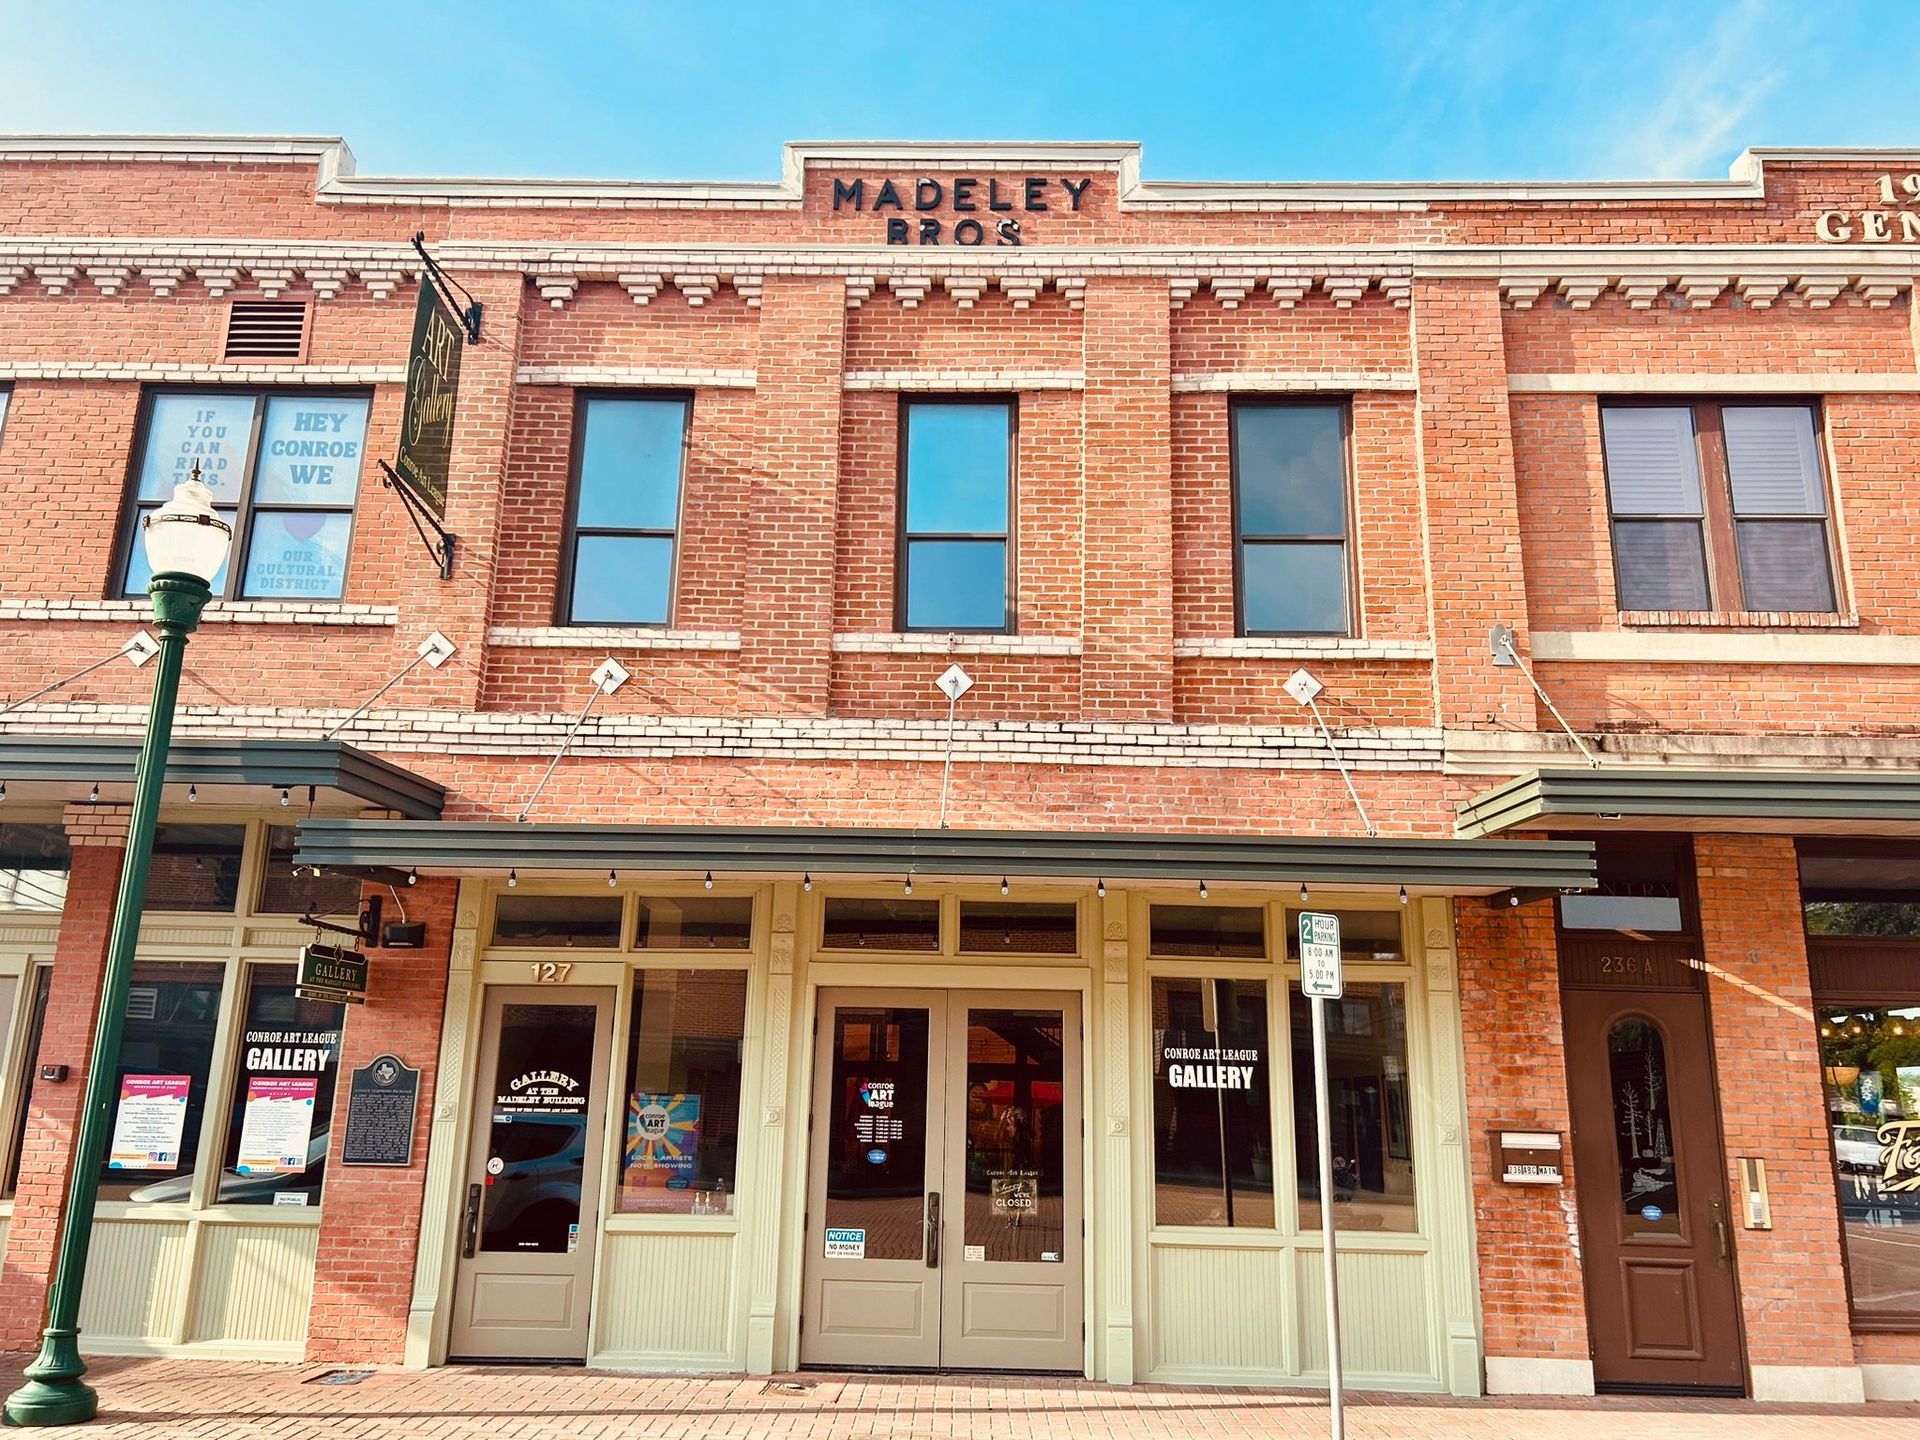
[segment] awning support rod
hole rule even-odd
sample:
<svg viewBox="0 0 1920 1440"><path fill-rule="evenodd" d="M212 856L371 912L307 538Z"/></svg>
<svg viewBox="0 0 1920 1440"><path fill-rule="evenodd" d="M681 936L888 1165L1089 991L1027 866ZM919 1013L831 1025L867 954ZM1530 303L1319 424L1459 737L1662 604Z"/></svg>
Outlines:
<svg viewBox="0 0 1920 1440"><path fill-rule="evenodd" d="M157 643L142 629L110 654L61 679L55 681L27 695L0 706L0 715L5 715L96 671L124 656L137 666L142 665L158 651Z"/></svg>
<svg viewBox="0 0 1920 1440"><path fill-rule="evenodd" d="M1538 697L1592 768L1600 768L1600 760L1562 715L1517 650L1514 631L1510 626L1495 625L1490 636L1495 664L1501 666L1511 665L1519 667Z"/></svg>
<svg viewBox="0 0 1920 1440"><path fill-rule="evenodd" d="M1309 707L1326 746L1333 758L1351 800L1362 821L1365 835L1370 838L1376 837L1378 833L1360 797L1352 779L1349 765L1336 743L1317 705L1317 696L1324 688L1318 680L1303 668L1295 671L1285 683L1283 687L1296 702Z"/></svg>
<svg viewBox="0 0 1920 1440"><path fill-rule="evenodd" d="M350 714L327 731L323 738L331 740L362 717L386 694L422 663L436 669L443 665L455 652L455 648L448 638L436 631L429 635L417 648L415 657Z"/></svg>
<svg viewBox="0 0 1920 1440"><path fill-rule="evenodd" d="M612 693L622 686L629 677L629 672L609 655L593 672L594 689L586 705L573 723L522 810L516 818L516 823L523 823L527 821L535 804L602 694Z"/></svg>

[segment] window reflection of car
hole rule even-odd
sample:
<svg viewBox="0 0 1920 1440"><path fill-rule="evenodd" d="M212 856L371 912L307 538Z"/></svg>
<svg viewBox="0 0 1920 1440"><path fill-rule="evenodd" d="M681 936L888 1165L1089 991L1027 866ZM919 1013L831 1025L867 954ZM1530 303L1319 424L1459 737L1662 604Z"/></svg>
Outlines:
<svg viewBox="0 0 1920 1440"><path fill-rule="evenodd" d="M492 1131L493 1154L504 1166L487 1188L484 1240L489 1250L523 1249L549 1251L564 1250L569 1227L580 1215L587 1121L584 1113L562 1114L515 1113L509 1122L497 1117Z"/></svg>
<svg viewBox="0 0 1920 1440"><path fill-rule="evenodd" d="M271 1196L281 1191L311 1186L316 1168L325 1162L330 1132L323 1130L310 1139L305 1171L297 1175L283 1174L240 1175L230 1170L222 1170L216 1203L271 1203ZM185 1203L190 1200L193 1176L189 1173L170 1177L133 1190L127 1197L130 1202L142 1204Z"/></svg>
<svg viewBox="0 0 1920 1440"><path fill-rule="evenodd" d="M1878 1173L1882 1168L1881 1151L1876 1128L1867 1126L1840 1125L1832 1127L1837 1165L1843 1172L1862 1173Z"/></svg>

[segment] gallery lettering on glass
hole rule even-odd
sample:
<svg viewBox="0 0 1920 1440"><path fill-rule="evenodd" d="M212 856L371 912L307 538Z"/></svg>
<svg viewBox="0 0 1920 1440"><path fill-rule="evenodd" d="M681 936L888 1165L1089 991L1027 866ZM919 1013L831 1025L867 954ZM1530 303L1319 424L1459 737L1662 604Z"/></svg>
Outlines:
<svg viewBox="0 0 1920 1440"><path fill-rule="evenodd" d="M1920 642L1899 457L1920 449L1914 287L1920 161L1882 151L1748 151L1725 180L1410 183L1166 178L1131 143L795 143L759 179L595 182L365 177L338 140L0 136L0 475L20 512L0 546L0 1343L29 1349L46 1317L86 1075L112 1075L79 1341L84 1352L353 1366L521 1362L749 1376L813 1369L1047 1373L1126 1383L1521 1394L1665 1393L1835 1405L1920 1391ZM143 527L196 474L233 539L182 677L118 1055L90 1056L157 644ZM1331 1273L1342 1322L1336 1367L1324 1318Z"/></svg>

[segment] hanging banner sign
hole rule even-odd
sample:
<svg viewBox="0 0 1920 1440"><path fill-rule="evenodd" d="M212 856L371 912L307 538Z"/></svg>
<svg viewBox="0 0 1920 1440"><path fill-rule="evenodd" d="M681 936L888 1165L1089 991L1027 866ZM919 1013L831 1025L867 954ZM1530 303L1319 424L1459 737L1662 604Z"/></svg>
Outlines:
<svg viewBox="0 0 1920 1440"><path fill-rule="evenodd" d="M303 947L299 954L296 981L298 993L304 998L364 1004L367 985L367 964L364 954L330 946L314 944Z"/></svg>
<svg viewBox="0 0 1920 1440"><path fill-rule="evenodd" d="M408 362L404 409L395 469L437 518L444 519L452 448L455 405L463 345L461 325L442 298L431 277L423 274Z"/></svg>

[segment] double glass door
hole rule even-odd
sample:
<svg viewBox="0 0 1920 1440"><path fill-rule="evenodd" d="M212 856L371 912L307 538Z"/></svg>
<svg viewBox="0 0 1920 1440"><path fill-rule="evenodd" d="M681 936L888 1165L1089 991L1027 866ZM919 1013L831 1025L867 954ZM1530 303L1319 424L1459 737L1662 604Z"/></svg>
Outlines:
<svg viewBox="0 0 1920 1440"><path fill-rule="evenodd" d="M1080 1023L1076 996L1039 993L860 989L821 992L811 1132L801 1344L801 1363L816 1366L1079 1371L1083 1366Z"/></svg>

